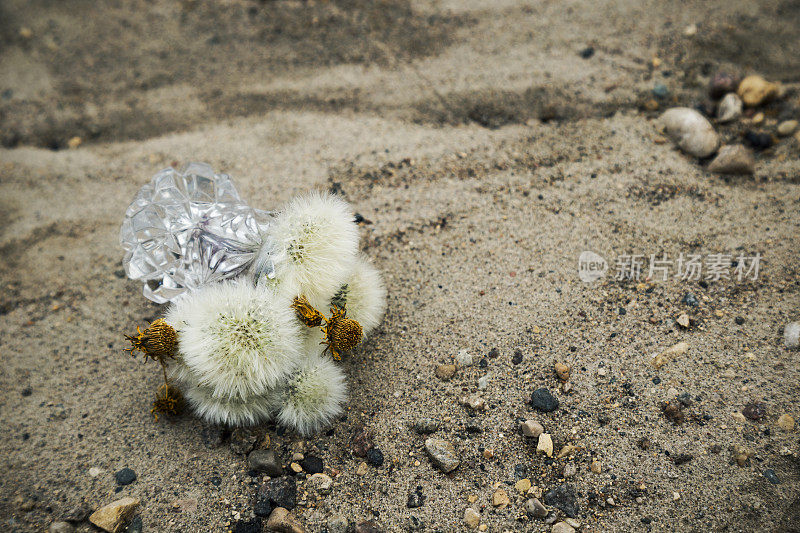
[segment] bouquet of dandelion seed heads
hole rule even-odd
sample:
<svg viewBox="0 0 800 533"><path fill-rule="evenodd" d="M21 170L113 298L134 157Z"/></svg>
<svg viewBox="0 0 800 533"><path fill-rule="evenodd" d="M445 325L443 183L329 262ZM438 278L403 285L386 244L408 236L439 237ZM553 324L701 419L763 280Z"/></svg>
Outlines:
<svg viewBox="0 0 800 533"><path fill-rule="evenodd" d="M129 209L121 236L126 252L125 268L131 278L145 280L145 296L164 299L175 294L165 315L129 339L131 354L140 351L161 364L165 381L153 405L152 413L176 413L185 401L203 420L233 426L255 424L274 418L283 425L305 436L328 426L341 411L347 396L345 376L335 362L355 347L380 323L385 307L386 290L380 274L358 250L359 235L354 216L348 204L331 194L313 193L295 198L276 214L257 220L259 215L240 202L228 178L202 166L199 170L190 166L179 173L168 168L145 187ZM163 215L179 203L178 215ZM158 231L153 230L155 214L161 217ZM156 182L168 170L170 179ZM228 191L222 202L219 190ZM194 193L205 188L205 193L199 197ZM148 219L146 231L140 219Z"/></svg>

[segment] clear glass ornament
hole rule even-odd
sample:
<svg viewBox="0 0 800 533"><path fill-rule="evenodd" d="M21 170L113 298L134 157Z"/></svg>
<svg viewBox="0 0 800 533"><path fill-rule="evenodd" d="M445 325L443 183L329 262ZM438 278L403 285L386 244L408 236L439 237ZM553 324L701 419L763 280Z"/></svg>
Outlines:
<svg viewBox="0 0 800 533"><path fill-rule="evenodd" d="M190 163L178 171L172 168L164 169L154 176L149 184L143 186L127 210L120 232L120 242L125 251L123 263L128 278L144 281L143 295L156 303L165 303L173 300L185 292L207 284L238 276L250 267L264 244L264 235L272 217L272 213L251 208L240 197L229 175L215 173L209 165L201 163ZM260 254L258 272L270 278L274 277L274 267L267 254Z"/></svg>

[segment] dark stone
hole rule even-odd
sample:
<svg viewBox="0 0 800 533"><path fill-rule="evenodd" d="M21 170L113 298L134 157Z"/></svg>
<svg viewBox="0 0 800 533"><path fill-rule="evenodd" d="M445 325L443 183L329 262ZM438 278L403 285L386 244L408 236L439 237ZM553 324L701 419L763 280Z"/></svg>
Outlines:
<svg viewBox="0 0 800 533"><path fill-rule="evenodd" d="M673 463L677 466L687 463L693 459L693 456L690 454L681 453L674 456L672 458Z"/></svg>
<svg viewBox="0 0 800 533"><path fill-rule="evenodd" d="M223 441L224 437L223 429L217 426L208 425L204 425L201 431L201 437L205 446L212 449L221 445Z"/></svg>
<svg viewBox="0 0 800 533"><path fill-rule="evenodd" d="M533 408L539 411L546 412L551 412L556 410L559 406L559 401L552 395L548 389L544 388L539 388L532 393L530 403Z"/></svg>
<svg viewBox="0 0 800 533"><path fill-rule="evenodd" d="M479 368L486 368L488 367L488 363L487 359L483 358L478 363Z"/></svg>
<svg viewBox="0 0 800 533"><path fill-rule="evenodd" d="M699 306L699 301L696 296L692 293L691 292L687 292L683 297L682 299L682 303L692 306Z"/></svg>
<svg viewBox="0 0 800 533"><path fill-rule="evenodd" d="M623 316L627 314L627 310L625 308L621 307L618 310L619 315L621 315Z"/></svg>
<svg viewBox="0 0 800 533"><path fill-rule="evenodd" d="M488 357L491 359L493 359L499 357L500 353L498 349L496 348L492 348L488 353Z"/></svg>
<svg viewBox="0 0 800 533"><path fill-rule="evenodd" d="M137 474L131 469L126 467L115 473L115 479L118 485L124 486L133 483L137 478Z"/></svg>
<svg viewBox="0 0 800 533"><path fill-rule="evenodd" d="M544 496L544 503L549 506L555 507L561 510L569 517L576 518L580 509L577 504L575 490L570 484L563 484L547 492Z"/></svg>
<svg viewBox="0 0 800 533"><path fill-rule="evenodd" d="M368 450L374 447L374 435L372 431L366 428L363 428L355 434L351 441L351 450L354 456L359 457L365 457Z"/></svg>
<svg viewBox="0 0 800 533"><path fill-rule="evenodd" d="M653 96L659 99L663 99L669 97L669 89L665 84L661 83L656 83L652 91Z"/></svg>
<svg viewBox="0 0 800 533"><path fill-rule="evenodd" d="M726 93L736 92L740 80L737 75L724 72L718 72L713 75L709 85L709 95L711 98L718 99L722 98Z"/></svg>
<svg viewBox="0 0 800 533"><path fill-rule="evenodd" d="M142 519L140 515L136 515L130 522L126 528L124 533L142 533L143 529L143 523Z"/></svg>
<svg viewBox="0 0 800 533"><path fill-rule="evenodd" d="M407 503L407 508L418 508L422 506L426 498L422 492L421 486L418 486L415 491L411 492L408 496Z"/></svg>
<svg viewBox="0 0 800 533"><path fill-rule="evenodd" d="M309 455L299 462L304 471L309 474L313 474L322 473L324 470L324 464L321 458L311 455Z"/></svg>
<svg viewBox="0 0 800 533"><path fill-rule="evenodd" d="M744 317L738 316L734 318L736 325L743 325L745 321Z"/></svg>
<svg viewBox="0 0 800 533"><path fill-rule="evenodd" d="M581 50L579 54L581 58L585 59L589 59L590 58L594 55L595 51L596 50L592 47L587 47L582 50Z"/></svg>
<svg viewBox="0 0 800 533"><path fill-rule="evenodd" d="M258 438L258 434L254 431L248 428L236 428L231 434L230 442L231 450L235 453L241 455L246 455L253 449Z"/></svg>
<svg viewBox="0 0 800 533"><path fill-rule="evenodd" d="M660 377L657 376L652 379L653 384L657 385L661 383L661 381Z"/></svg>
<svg viewBox="0 0 800 533"><path fill-rule="evenodd" d="M236 521L232 526L232 533L261 533L263 528L263 523L261 517L257 517L247 521L243 520Z"/></svg>
<svg viewBox="0 0 800 533"><path fill-rule="evenodd" d="M24 398L25 397L31 396L32 392L32 388L29 386L22 389L21 394Z"/></svg>
<svg viewBox="0 0 800 533"><path fill-rule="evenodd" d="M515 480L519 480L524 479L528 477L528 469L526 465L522 464L518 464L514 466Z"/></svg>
<svg viewBox="0 0 800 533"><path fill-rule="evenodd" d="M773 141L772 136L768 133L748 131L744 135L744 139L746 144L757 150L763 150L769 148L773 145Z"/></svg>
<svg viewBox="0 0 800 533"><path fill-rule="evenodd" d="M216 486L220 486L222 482L222 481L221 477L217 475L210 477L209 481L212 485Z"/></svg>
<svg viewBox="0 0 800 533"><path fill-rule="evenodd" d="M382 533L383 530L380 527L375 521L370 520L357 524L355 528L355 533Z"/></svg>
<svg viewBox="0 0 800 533"><path fill-rule="evenodd" d="M425 523L417 517L411 514L408 519L408 531L424 531L425 527Z"/></svg>
<svg viewBox="0 0 800 533"><path fill-rule="evenodd" d="M422 418L417 421L413 426L415 431L420 434L429 434L435 432L439 427L439 421L429 418Z"/></svg>
<svg viewBox="0 0 800 533"><path fill-rule="evenodd" d="M773 469L766 469L763 473L764 476L770 483L775 485L780 484L780 480L776 474Z"/></svg>
<svg viewBox="0 0 800 533"><path fill-rule="evenodd" d="M288 510L292 510L296 505L296 494L297 492L295 479L291 477L285 477L272 479L262 484L258 491L257 498L269 500L273 507L282 507Z"/></svg>
<svg viewBox="0 0 800 533"><path fill-rule="evenodd" d="M372 448L366 452L366 460L371 466L378 467L382 466L384 462L384 456L380 449L376 448Z"/></svg>
<svg viewBox="0 0 800 533"><path fill-rule="evenodd" d="M742 411L742 414L747 418L753 421L757 421L760 420L766 416L766 407L761 403L754 402L746 405Z"/></svg>
<svg viewBox="0 0 800 533"><path fill-rule="evenodd" d="M683 412L681 403L673 400L665 403L662 407L662 410L665 416L671 421L676 424L680 424L684 420L685 416Z"/></svg>
<svg viewBox="0 0 800 533"><path fill-rule="evenodd" d="M251 469L259 473L264 473L272 477L280 477L283 473L283 468L279 459L273 449L259 449L251 452L248 457L248 463Z"/></svg>
<svg viewBox="0 0 800 533"><path fill-rule="evenodd" d="M256 496L255 501L253 505L253 511L256 516L268 518L274 508L268 497L264 497L259 490Z"/></svg>
<svg viewBox="0 0 800 533"><path fill-rule="evenodd" d="M516 365L520 364L523 360L523 355L521 351L516 349L512 358L512 364Z"/></svg>

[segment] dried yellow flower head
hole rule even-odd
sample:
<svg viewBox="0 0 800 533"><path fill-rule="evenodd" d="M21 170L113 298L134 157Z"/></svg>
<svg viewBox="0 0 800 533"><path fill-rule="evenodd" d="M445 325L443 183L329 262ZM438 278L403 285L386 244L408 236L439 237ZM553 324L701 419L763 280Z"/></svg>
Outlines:
<svg viewBox="0 0 800 533"><path fill-rule="evenodd" d="M156 395L156 400L153 402L151 412L158 422L158 414L168 414L175 415L179 414L183 407L184 403L183 397L179 389L172 387L165 383L158 391Z"/></svg>
<svg viewBox="0 0 800 533"><path fill-rule="evenodd" d="M308 327L317 327L321 325L324 319L324 316L312 306L304 296L297 296L292 303L292 308L294 309L299 320Z"/></svg>
<svg viewBox="0 0 800 533"><path fill-rule="evenodd" d="M326 326L322 328L326 338L327 349L336 360L341 360L341 352L349 351L357 346L361 341L363 332L360 324L356 321L352 319L346 318L346 310L336 307L331 307L332 314L330 319L326 321Z"/></svg>
<svg viewBox="0 0 800 533"><path fill-rule="evenodd" d="M168 358L173 358L177 349L177 334L176 330L162 319L158 319L153 322L143 331L137 325L137 336L125 335L125 338L131 342L132 347L124 349L134 356L136 351L140 351L144 353L145 361L149 358L155 359L162 363Z"/></svg>

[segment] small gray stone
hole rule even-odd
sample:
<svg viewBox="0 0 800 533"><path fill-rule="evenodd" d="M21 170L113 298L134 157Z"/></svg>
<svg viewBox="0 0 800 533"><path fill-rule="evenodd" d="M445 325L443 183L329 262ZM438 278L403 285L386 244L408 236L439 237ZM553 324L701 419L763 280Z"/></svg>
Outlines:
<svg viewBox="0 0 800 533"><path fill-rule="evenodd" d="M740 144L723 146L716 157L712 160L708 167L708 171L720 174L740 174L753 175L755 166L755 160L750 150Z"/></svg>
<svg viewBox="0 0 800 533"><path fill-rule="evenodd" d="M414 429L417 433L422 434L429 434L434 432L438 430L439 426L439 422L437 420L430 418L422 418L417 421L414 425Z"/></svg>
<svg viewBox="0 0 800 533"><path fill-rule="evenodd" d="M718 107L717 114L718 121L721 123L729 122L738 119L742 114L743 105L742 101L736 93L728 93L720 102Z"/></svg>
<svg viewBox="0 0 800 533"><path fill-rule="evenodd" d="M63 521L52 522L48 529L48 533L73 533L74 529L72 525L67 522Z"/></svg>
<svg viewBox="0 0 800 533"><path fill-rule="evenodd" d="M485 390L488 386L490 375L488 374L479 379L478 382L478 389L481 390Z"/></svg>
<svg viewBox="0 0 800 533"><path fill-rule="evenodd" d="M545 507L538 498L532 498L527 500L525 504L525 510L528 515L532 517L539 518L545 518L548 513L547 509Z"/></svg>
<svg viewBox="0 0 800 533"><path fill-rule="evenodd" d="M448 473L456 469L460 463L460 458L453 444L447 440L435 438L430 438L425 441L425 448L435 466L445 473Z"/></svg>
<svg viewBox="0 0 800 533"><path fill-rule="evenodd" d="M544 428L539 422L532 420L527 420L521 424L521 430L524 436L532 438L537 438L544 432Z"/></svg>
<svg viewBox="0 0 800 533"><path fill-rule="evenodd" d="M320 495L325 495L330 494L333 483L332 478L323 473L315 473L308 478L308 485Z"/></svg>
<svg viewBox="0 0 800 533"><path fill-rule="evenodd" d="M682 151L699 158L707 157L715 153L719 145L719 138L710 122L698 112L693 109L682 107L668 109L659 119L664 128L665 132Z"/></svg>
<svg viewBox="0 0 800 533"><path fill-rule="evenodd" d="M456 356L456 361L459 365L465 367L473 365L473 358L471 354L466 350L460 350Z"/></svg>
<svg viewBox="0 0 800 533"><path fill-rule="evenodd" d="M551 533L575 533L576 530L571 526L565 522L559 522L554 524L551 529Z"/></svg>
<svg viewBox="0 0 800 533"><path fill-rule="evenodd" d="M565 478L569 478L574 477L577 473L577 467L574 462L569 462L564 466L563 473L563 477Z"/></svg>
<svg viewBox="0 0 800 533"><path fill-rule="evenodd" d="M800 345L800 321L798 321L787 324L784 329L784 343L787 348L792 349L797 349Z"/></svg>
<svg viewBox="0 0 800 533"><path fill-rule="evenodd" d="M347 519L343 516L339 515L335 515L329 519L327 525L329 533L346 533L349 527L349 523Z"/></svg>
<svg viewBox="0 0 800 533"><path fill-rule="evenodd" d="M272 477L279 477L285 472L274 450L270 449L259 449L251 452L248 457L248 461L249 467L257 472L266 474Z"/></svg>

